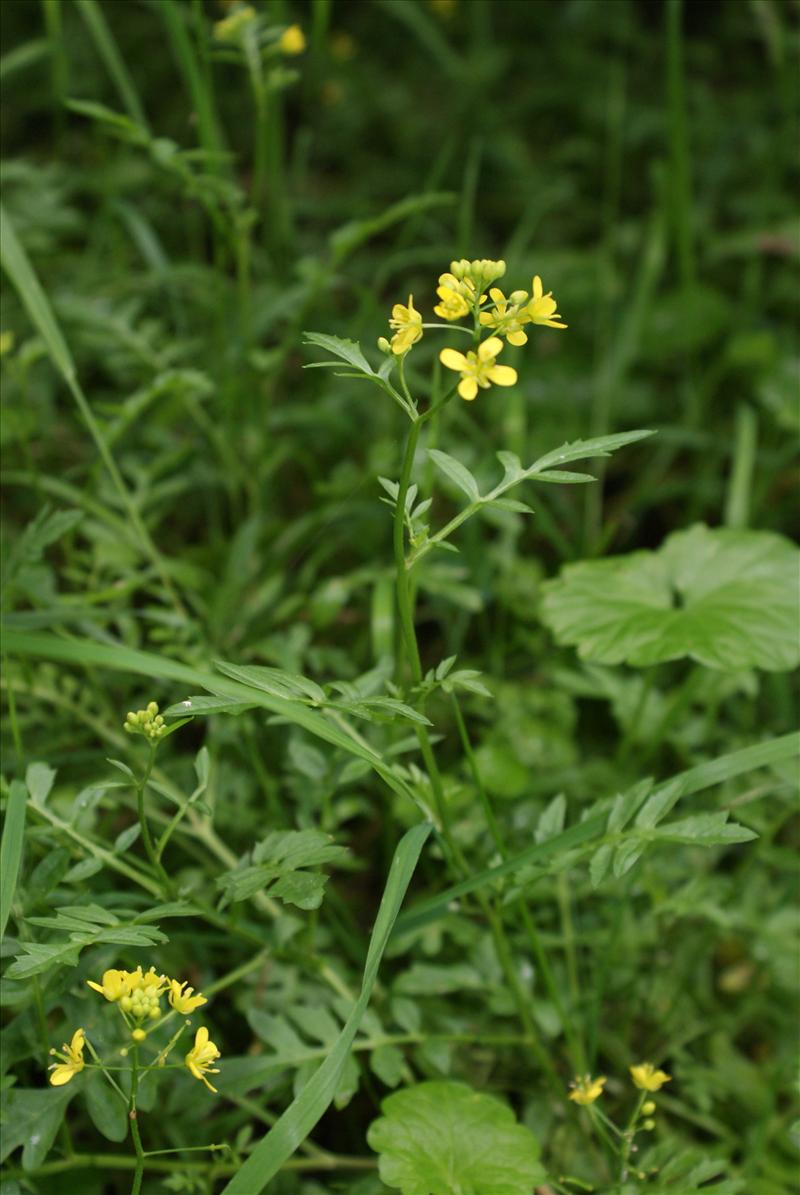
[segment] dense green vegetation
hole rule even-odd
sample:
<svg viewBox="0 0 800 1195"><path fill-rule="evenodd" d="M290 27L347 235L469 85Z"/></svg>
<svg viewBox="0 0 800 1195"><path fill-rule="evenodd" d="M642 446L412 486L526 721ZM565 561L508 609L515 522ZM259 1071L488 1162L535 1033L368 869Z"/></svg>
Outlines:
<svg viewBox="0 0 800 1195"><path fill-rule="evenodd" d="M5 494L3 517L2 1159L1 1194L381 1195L562 1195L566 1192L786 1195L800 1162L795 1070L797 973L797 778L798 550L791 540L798 430L796 169L798 8L787 0L252 0L4 0L3 19L2 434ZM518 307L519 337L493 287ZM484 358L460 359L483 336Z"/></svg>

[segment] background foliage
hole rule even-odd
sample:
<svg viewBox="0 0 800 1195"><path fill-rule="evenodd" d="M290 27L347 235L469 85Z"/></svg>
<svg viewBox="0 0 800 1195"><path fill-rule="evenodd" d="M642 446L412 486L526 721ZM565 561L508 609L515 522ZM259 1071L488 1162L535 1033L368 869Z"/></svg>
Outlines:
<svg viewBox="0 0 800 1195"><path fill-rule="evenodd" d="M427 707L467 878L453 873L434 835L422 852L352 1046L344 1046L330 1109L268 1189L287 1195L386 1191L375 1169L381 1101L395 1088L450 1078L488 1096L501 1132L533 1131L547 1174L609 1184L608 1162L565 1090L577 1067L609 1076L603 1107L625 1116L628 1065L649 1057L673 1074L642 1160L651 1189L784 1195L795 1172L792 991L796 991L796 769L793 753L797 557L789 542L797 439L796 229L797 7L775 0L689 4L620 0L344 0L256 4L265 27L303 26L308 50L260 71L212 30L224 9L198 0L6 0L2 59L4 251L3 329L5 821L2 887L6 1194L129 1191L130 1171L89 1166L86 1154L124 1156L126 1129L93 1078L46 1090L47 1050L81 1024L102 1043L103 1011L82 981L113 965L156 964L215 997L208 1013L223 1054L217 1101L188 1080L142 1093L143 1127L154 1150L225 1140L235 1151L223 1161L190 1154L148 1171L145 1191L218 1192L333 1049L358 997L373 924L398 842L429 797L413 733L415 695L392 687L397 655L390 520L377 479L398 477L402 416L376 389L308 365L322 354L300 343L304 328L357 339L375 370L390 305L411 293L429 318L436 277L453 257L502 256L522 286L540 273L570 325L505 354L521 373L518 387L450 406L424 440L467 466L484 492L500 478L495 452L514 452L525 466L566 441L649 427L659 434L589 463L596 485L521 487L536 515L489 509L453 537L460 554L432 553L418 566L417 621L424 668L431 671ZM142 852L131 780L111 759L142 772L143 744L121 733L125 712L153 700L193 717L161 745L147 801L155 833L190 801L164 855L173 888L167 892ZM440 526L465 504L459 485L423 451L414 478ZM427 336L409 358L409 379L424 391L440 343ZM488 899L511 947L503 960L478 897ZM538 1181L537 1149L521 1162L519 1183ZM487 798L500 837L486 831Z"/></svg>

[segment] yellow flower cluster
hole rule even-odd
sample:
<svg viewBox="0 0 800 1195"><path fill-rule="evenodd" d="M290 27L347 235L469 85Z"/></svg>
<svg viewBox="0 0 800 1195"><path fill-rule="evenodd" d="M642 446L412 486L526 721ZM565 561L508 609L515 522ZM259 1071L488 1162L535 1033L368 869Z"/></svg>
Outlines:
<svg viewBox="0 0 800 1195"><path fill-rule="evenodd" d="M117 1004L131 1032L132 1040L138 1044L146 1040L147 1032L141 1028L141 1021L158 1020L161 1016L160 999L165 992L172 1009L180 1015L187 1016L206 1003L208 999L183 982L156 972L153 966L145 973L139 965L134 972L110 968L104 972L100 983L88 980L87 984L111 1003ZM70 1044L63 1043L62 1052L49 1051L61 1061L51 1066L50 1085L63 1086L84 1069L86 1064L83 1055L86 1044L85 1031L81 1028L74 1033ZM185 1064L192 1075L203 1082L212 1091L217 1092L205 1075L220 1073L211 1064L220 1057L219 1048L210 1040L208 1028L201 1026L196 1032L193 1048L185 1055Z"/></svg>
<svg viewBox="0 0 800 1195"><path fill-rule="evenodd" d="M167 730L163 716L159 714L159 707L155 701L150 701L146 708L135 712L128 712L122 729L131 734L140 734L153 741L157 741L166 734Z"/></svg>
<svg viewBox="0 0 800 1195"><path fill-rule="evenodd" d="M603 1076L593 1079L590 1075L578 1076L570 1086L569 1099L581 1105L591 1105L602 1095L607 1079ZM662 1070L657 1070L650 1062L634 1065L629 1068L632 1079L638 1089L652 1093L657 1091L667 1082L671 1081L671 1076ZM640 1110L646 1115L651 1115L656 1105L651 1101L646 1101Z"/></svg>
<svg viewBox="0 0 800 1195"><path fill-rule="evenodd" d="M436 291L438 302L432 309L439 318L451 323L473 315L474 349L465 354L451 348L442 349L438 357L445 367L459 373L458 394L467 401L473 401L479 388L486 389L492 384L510 386L517 382L517 373L512 367L496 365L496 358L504 346L502 337L515 347L527 344L525 325L532 324L565 329L551 292L545 294L539 275L533 278L530 291L515 290L507 297L501 289L493 284L505 274L506 262L487 259L461 260L450 262L450 270L440 274ZM389 342L382 338L377 343L384 350L402 358L422 337L425 326L421 315L414 306L413 296L409 294L408 305L394 304L389 322L394 334ZM491 331L489 338L481 342L480 337L483 328Z"/></svg>
<svg viewBox="0 0 800 1195"><path fill-rule="evenodd" d="M156 973L153 966L144 974L140 965L134 972L112 969L105 971L100 984L93 981L87 981L88 986L100 993L110 1002L119 1004L122 1011L138 1020L157 1019L160 1015L160 997L168 989L168 1001L172 1008L181 1015L188 1015L208 1001L202 994L192 995L194 989L179 981Z"/></svg>

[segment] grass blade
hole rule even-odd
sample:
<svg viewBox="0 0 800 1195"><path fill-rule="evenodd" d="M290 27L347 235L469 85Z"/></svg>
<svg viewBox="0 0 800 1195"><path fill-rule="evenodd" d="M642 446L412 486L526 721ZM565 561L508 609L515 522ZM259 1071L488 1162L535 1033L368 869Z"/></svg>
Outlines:
<svg viewBox="0 0 800 1195"><path fill-rule="evenodd" d="M446 913L451 902L499 879L512 875L523 867L591 840L604 834L608 816L603 813L592 816L544 842L535 844L499 865L479 872L431 899L413 907L398 920L395 933L401 934L437 919ZM655 788L648 799L648 803L658 801L665 814L680 799L752 770L791 758L800 752L800 731L749 747L697 766L679 774Z"/></svg>
<svg viewBox="0 0 800 1195"><path fill-rule="evenodd" d="M88 31L129 116L143 128L149 132L149 125L134 84L97 0L76 0L76 5L87 27Z"/></svg>
<svg viewBox="0 0 800 1195"><path fill-rule="evenodd" d="M85 666L90 665L147 676L155 679L179 681L193 688L200 687L218 695L243 699L251 705L262 707L302 727L310 733L366 761L393 791L411 799L404 785L393 774L383 757L362 740L350 736L336 724L308 706L267 693L223 676L193 668L164 656L128 648L122 645L108 645L85 639L65 639L46 633L20 631L6 624L4 628L4 650L9 655L29 656Z"/></svg>
<svg viewBox="0 0 800 1195"><path fill-rule="evenodd" d="M45 344L56 367L69 385L75 381L76 373L70 352L58 326L49 303L32 268L26 252L17 237L11 219L0 204L0 260Z"/></svg>
<svg viewBox="0 0 800 1195"><path fill-rule="evenodd" d="M0 848L0 941L4 935L15 890L23 846L27 792L24 784L17 780L11 782Z"/></svg>
<svg viewBox="0 0 800 1195"><path fill-rule="evenodd" d="M0 203L0 262L14 285L33 323L44 340L53 362L63 377L78 406L84 420L135 530L143 553L149 558L180 616L184 618L185 612L166 570L165 564L140 516L112 454L102 430L78 381L74 363L49 302L39 282L24 248L18 239L11 220Z"/></svg>
<svg viewBox="0 0 800 1195"><path fill-rule="evenodd" d="M216 110L210 73L203 70L185 23L184 14L172 0L163 0L156 8L166 29L175 57L182 72L197 116L197 128L201 146L209 155L207 166L211 173L219 174L222 166L228 173L228 163L224 155L225 146Z"/></svg>
<svg viewBox="0 0 800 1195"><path fill-rule="evenodd" d="M360 1024L368 1005L377 976L379 966L421 851L431 829L431 825L423 823L414 827L403 836L395 852L370 941L360 994L340 1034L328 1055L301 1092L252 1152L239 1171L223 1190L222 1195L258 1195L316 1125L333 1100L341 1074Z"/></svg>

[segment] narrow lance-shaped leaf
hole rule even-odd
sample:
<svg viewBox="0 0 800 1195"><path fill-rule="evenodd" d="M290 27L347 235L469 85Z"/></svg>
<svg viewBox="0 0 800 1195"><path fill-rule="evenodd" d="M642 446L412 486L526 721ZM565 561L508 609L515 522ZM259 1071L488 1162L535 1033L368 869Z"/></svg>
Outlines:
<svg viewBox="0 0 800 1195"><path fill-rule="evenodd" d="M11 782L3 829L2 842L0 846L0 940L4 934L13 899L23 848L27 790L20 781L16 780Z"/></svg>

